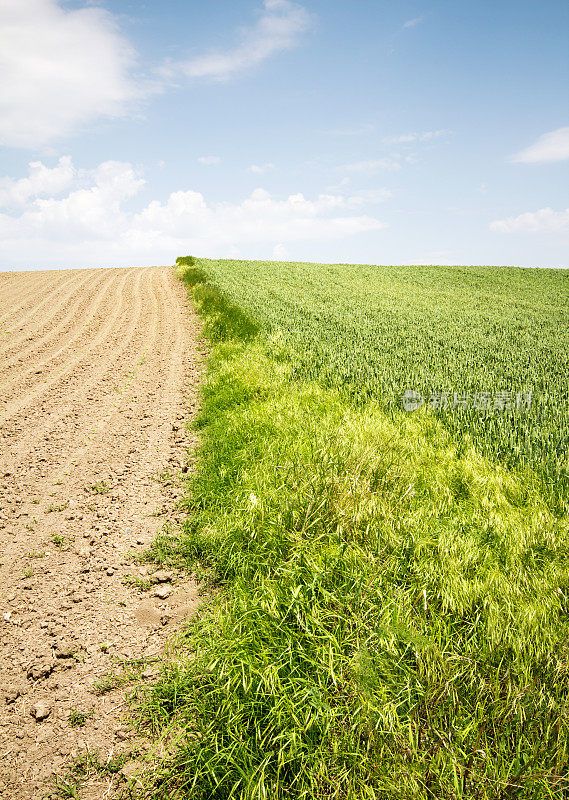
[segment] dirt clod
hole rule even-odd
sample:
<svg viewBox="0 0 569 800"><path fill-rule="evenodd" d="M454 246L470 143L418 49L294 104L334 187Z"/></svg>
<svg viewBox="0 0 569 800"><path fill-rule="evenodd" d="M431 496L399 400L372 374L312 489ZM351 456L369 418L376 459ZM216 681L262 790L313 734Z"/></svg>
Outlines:
<svg viewBox="0 0 569 800"><path fill-rule="evenodd" d="M19 689L15 688L9 688L4 691L4 696L6 704L12 704L17 700L20 695Z"/></svg>
<svg viewBox="0 0 569 800"><path fill-rule="evenodd" d="M30 714L34 717L37 722L42 721L48 717L49 717L53 709L53 704L48 701L40 701L32 707Z"/></svg>
<svg viewBox="0 0 569 800"><path fill-rule="evenodd" d="M165 570L158 570L151 575L152 582L157 583L164 583L169 582L173 580L173 573Z"/></svg>
<svg viewBox="0 0 569 800"><path fill-rule="evenodd" d="M27 671L27 677L33 680L39 680L48 677L51 673L53 669L53 664L44 662L45 663L37 663L30 666Z"/></svg>

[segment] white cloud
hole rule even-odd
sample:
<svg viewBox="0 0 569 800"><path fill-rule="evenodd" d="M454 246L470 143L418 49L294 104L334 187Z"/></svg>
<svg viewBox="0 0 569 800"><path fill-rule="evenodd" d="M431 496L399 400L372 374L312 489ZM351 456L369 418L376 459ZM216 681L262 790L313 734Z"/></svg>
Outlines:
<svg viewBox="0 0 569 800"><path fill-rule="evenodd" d="M441 130L418 132L412 132L384 138L384 143L390 143L403 144L419 142L427 142L437 138L452 136L452 131L445 129L439 129Z"/></svg>
<svg viewBox="0 0 569 800"><path fill-rule="evenodd" d="M232 49L212 52L176 63L170 62L164 65L161 71L163 77L172 79L181 74L191 79L199 78L228 79L235 74L259 64L274 54L288 50L297 45L302 34L310 27L311 15L301 6L288 0L263 0L263 11L254 27L241 29L239 36L239 43Z"/></svg>
<svg viewBox="0 0 569 800"><path fill-rule="evenodd" d="M445 129L440 129L434 131L412 132L384 138L382 144L397 145L404 145L399 148L403 152L392 151L389 156L376 159L364 160L346 164L335 167L339 171L356 174L372 175L381 171L399 171L403 165L416 163L418 159L415 153L410 153L405 145L416 144L423 144L433 140L452 135L452 131Z"/></svg>
<svg viewBox="0 0 569 800"><path fill-rule="evenodd" d="M44 195L57 195L71 186L76 175L70 157L66 156L59 159L58 165L50 169L40 162L29 162L29 176L18 180L7 178L0 179L0 208L24 205L29 198Z"/></svg>
<svg viewBox="0 0 569 800"><path fill-rule="evenodd" d="M198 163L205 165L215 166L220 164L221 158L217 156L202 156L197 159Z"/></svg>
<svg viewBox="0 0 569 800"><path fill-rule="evenodd" d="M270 251L279 244L283 249L290 242L337 239L384 228L386 224L375 218L358 212L362 202L339 195L322 194L312 201L299 193L280 200L259 188L239 203L208 203L202 194L191 190L182 190L172 193L165 202L153 201L138 211L131 210L131 199L143 188L144 180L131 163L105 162L93 171L76 171L69 159L66 163L75 175L74 184L66 196L46 198L30 195L20 212L0 213L0 234L4 247L4 268L23 266L103 265L116 266L140 263L172 263L178 255L189 252L222 256L237 252L240 245L251 247L260 243ZM11 181L10 186L17 186L19 181Z"/></svg>
<svg viewBox="0 0 569 800"><path fill-rule="evenodd" d="M356 173L373 174L381 170L396 171L402 167L395 157L373 160L361 161L340 166L338 169L345 172Z"/></svg>
<svg viewBox="0 0 569 800"><path fill-rule="evenodd" d="M273 249L272 254L275 260L285 261L289 258L289 254L287 250L282 243L277 243Z"/></svg>
<svg viewBox="0 0 569 800"><path fill-rule="evenodd" d="M272 163L267 163L262 165L251 165L248 169L248 171L254 174L264 174L275 169L275 165Z"/></svg>
<svg viewBox="0 0 569 800"><path fill-rule="evenodd" d="M529 212L523 213L515 217L495 221L490 224L490 229L497 232L506 233L511 233L560 232L569 231L569 208L563 211L556 211L547 207L534 212Z"/></svg>
<svg viewBox="0 0 569 800"><path fill-rule="evenodd" d="M76 188L63 198L34 198L19 215L0 214L0 237L8 242L20 239L20 246L25 250L28 246L26 242L40 241L51 242L52 247L64 247L69 241L73 243L110 240L128 223L128 216L122 207L125 200L135 196L145 182L129 163L108 161L88 173L82 173L83 182L88 181L88 188Z"/></svg>
<svg viewBox="0 0 569 800"><path fill-rule="evenodd" d="M304 7L288 0L264 0L256 25L240 30L236 47L191 58L180 62L168 62L156 71L154 80L133 76L138 56L129 41L119 30L116 18L94 1L85 0L85 8L67 8L67 0L0 0L0 145L16 147L39 148L78 132L98 119L122 117L135 112L143 99L162 91L179 77L224 79L261 63L272 55L294 48L311 23L312 16Z"/></svg>
<svg viewBox="0 0 569 800"><path fill-rule="evenodd" d="M420 16L411 19L407 21L403 24L403 28L409 28L414 27L419 24L424 20L424 16Z"/></svg>
<svg viewBox="0 0 569 800"><path fill-rule="evenodd" d="M512 156L509 160L515 163L543 163L554 162L569 159L569 125L544 134L537 139L533 144Z"/></svg>
<svg viewBox="0 0 569 800"><path fill-rule="evenodd" d="M0 100L0 144L19 147L37 147L71 133L97 118L123 116L144 93L129 75L135 61L135 53L128 41L119 33L112 16L102 8L65 9L58 0L0 0L0 82L2 89Z"/></svg>
<svg viewBox="0 0 569 800"><path fill-rule="evenodd" d="M262 189L257 189L240 204L222 203L208 205L200 193L193 191L179 191L171 194L166 203L152 202L133 219L133 228L142 232L153 231L180 239L195 236L208 247L228 245L247 242L272 241L282 242L327 237L335 238L384 227L382 223L369 217L341 216L331 216L336 211L350 211L350 204L344 197L333 195L319 195L315 201L308 200L301 194L292 195L284 200L278 200Z"/></svg>

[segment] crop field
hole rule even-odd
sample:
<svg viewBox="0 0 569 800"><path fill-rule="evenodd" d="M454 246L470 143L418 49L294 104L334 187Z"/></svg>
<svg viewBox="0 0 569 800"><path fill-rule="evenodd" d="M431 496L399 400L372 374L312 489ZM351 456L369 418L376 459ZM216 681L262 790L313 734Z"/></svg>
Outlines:
<svg viewBox="0 0 569 800"><path fill-rule="evenodd" d="M569 492L569 273L565 270L535 270L508 268L419 266L401 267L203 260L201 264L216 285L263 328L285 337L296 374L335 387L345 387L353 397L374 397L387 409L400 411L402 394L408 389L417 390L458 441L467 434L481 452L510 466L538 471L551 493L564 502Z"/></svg>
<svg viewBox="0 0 569 800"><path fill-rule="evenodd" d="M382 267L201 260L179 258L178 269L202 318L211 348L198 421L201 443L195 474L187 480L183 531L161 534L152 549L155 560L189 571L216 589L208 608L179 641L158 681L139 700L140 721L173 744L156 768L149 797L332 800L566 799L569 791L569 520L567 516L567 272L484 268ZM402 394L411 388L426 400L412 411L401 408Z"/></svg>

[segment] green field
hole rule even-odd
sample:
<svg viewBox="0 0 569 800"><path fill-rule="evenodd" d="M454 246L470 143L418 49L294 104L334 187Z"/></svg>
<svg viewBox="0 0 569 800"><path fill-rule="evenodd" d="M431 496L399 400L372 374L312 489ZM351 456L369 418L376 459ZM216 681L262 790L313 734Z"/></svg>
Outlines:
<svg viewBox="0 0 569 800"><path fill-rule="evenodd" d="M536 270L509 268L420 266L404 267L200 260L201 266L225 295L242 308L265 330L277 332L286 338L297 376L317 379L326 386L344 387L355 397L375 397L387 409L400 410L403 391L414 388L424 397L457 440L468 434L481 452L513 467L533 469L542 476L550 492L565 501L569 493L569 272L565 270Z"/></svg>
<svg viewBox="0 0 569 800"><path fill-rule="evenodd" d="M149 794L156 798L441 799L567 798L569 791L569 523L567 516L567 272L485 268L379 267L200 260L180 259L179 270L203 319L211 350L199 425L202 441L197 470L187 484L187 521L181 534L162 534L153 550L154 559L183 566L216 589L206 613L190 625L160 679L140 703L141 720L174 743L158 767ZM493 408L430 408L430 396L444 391L461 396L487 391ZM500 408L496 393L525 393L534 392L528 409ZM408 387L420 391L428 401L412 414L401 409L401 395Z"/></svg>

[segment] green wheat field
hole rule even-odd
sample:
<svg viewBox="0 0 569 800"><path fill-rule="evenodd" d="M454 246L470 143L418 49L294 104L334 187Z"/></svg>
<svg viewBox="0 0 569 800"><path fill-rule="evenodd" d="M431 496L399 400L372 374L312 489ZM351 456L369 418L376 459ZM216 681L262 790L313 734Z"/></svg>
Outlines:
<svg viewBox="0 0 569 800"><path fill-rule="evenodd" d="M156 768L150 798L340 799L396 798L492 800L569 797L569 469L569 276L568 271L478 267L395 267L211 260L178 258L178 271L203 319L211 353L198 425L202 441L196 473L187 482L184 532L160 535L151 554L159 561L184 567L212 589L205 611L186 629L160 679L140 700L140 721L173 743Z"/></svg>

